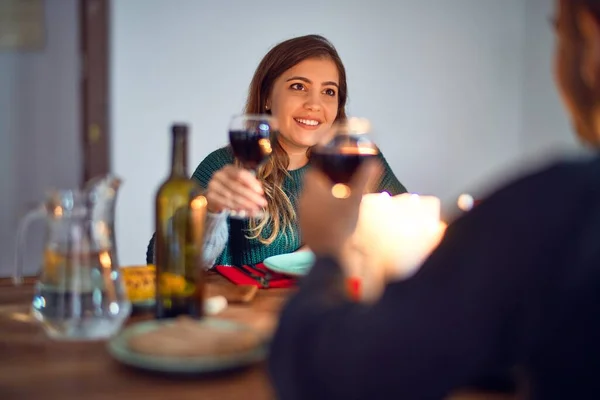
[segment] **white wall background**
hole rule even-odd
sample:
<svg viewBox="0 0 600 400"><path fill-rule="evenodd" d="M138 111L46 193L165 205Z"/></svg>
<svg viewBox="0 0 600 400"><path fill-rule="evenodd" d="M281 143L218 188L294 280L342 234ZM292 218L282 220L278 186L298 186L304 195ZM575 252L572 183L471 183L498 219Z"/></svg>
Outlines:
<svg viewBox="0 0 600 400"><path fill-rule="evenodd" d="M16 230L19 219L30 207L43 199L46 190L52 187L63 188L76 188L79 184L81 173L81 144L78 132L79 126L79 79L78 8L76 0L54 0L46 3L45 21L47 42L44 48L38 51L0 51L0 277L12 273ZM43 223L33 224L28 239L25 272L31 274L38 271L42 253Z"/></svg>
<svg viewBox="0 0 600 400"><path fill-rule="evenodd" d="M225 144L228 117L241 111L250 79L260 59L272 45L289 37L311 33L325 34L336 46L347 68L350 95L349 114L371 118L377 140L398 177L411 191L438 195L446 203L454 201L457 194L496 182L499 172L517 164L538 145L549 148L573 146L570 134L551 79L550 64L553 39L547 19L552 9L553 0L421 0L375 1L344 0L289 2L278 0L224 0L217 2L194 0L129 0L112 2L111 104L113 137L112 150L114 171L126 180L118 201L117 232L121 265L143 263L146 245L153 230L153 197L158 184L167 174L170 150L168 128L173 121L189 121L193 131L190 155L190 172L209 152Z"/></svg>

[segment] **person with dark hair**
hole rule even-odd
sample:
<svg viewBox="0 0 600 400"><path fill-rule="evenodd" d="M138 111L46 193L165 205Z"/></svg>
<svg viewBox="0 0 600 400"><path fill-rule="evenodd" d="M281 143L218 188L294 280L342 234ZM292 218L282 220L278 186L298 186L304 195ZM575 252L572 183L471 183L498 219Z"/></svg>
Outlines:
<svg viewBox="0 0 600 400"><path fill-rule="evenodd" d="M296 207L297 199L302 189L302 179L310 163L310 150L335 122L346 121L346 104L348 93L345 68L334 46L325 38L319 35L307 35L289 39L274 46L264 57L257 67L250 85L244 113L249 114L270 114L278 121L279 131L273 140L271 157L258 168L256 177L237 163L229 145L210 153L198 166L192 175L206 191L208 205L203 256L204 269L208 269L216 265L231 265L234 259L243 264L256 264L271 256L298 251L303 245L298 228ZM264 209L264 217L242 221L243 241L235 250L229 243L230 232L227 210L242 211L250 215ZM376 191L386 191L393 195L407 191L397 179L381 153L379 158L385 167L377 181ZM154 237L147 249L147 263L154 263Z"/></svg>
<svg viewBox="0 0 600 400"><path fill-rule="evenodd" d="M371 175L380 173L377 163L364 165L352 182L350 198L338 199L331 195L330 185L319 170L308 171L299 204L300 226L305 241L318 258L295 296L285 305L271 346L269 368L278 399L442 399L456 389L466 387L485 378L519 370L524 397L535 399L600 399L600 169L600 156L596 154L581 160L561 160L522 177L489 195L482 203L450 225L442 241L412 278L388 283L380 300L370 305L350 301L344 289L344 274L340 264L340 250L356 226L362 190ZM600 1L584 0L557 0L555 77L563 100L581 141L597 150L600 146Z"/></svg>

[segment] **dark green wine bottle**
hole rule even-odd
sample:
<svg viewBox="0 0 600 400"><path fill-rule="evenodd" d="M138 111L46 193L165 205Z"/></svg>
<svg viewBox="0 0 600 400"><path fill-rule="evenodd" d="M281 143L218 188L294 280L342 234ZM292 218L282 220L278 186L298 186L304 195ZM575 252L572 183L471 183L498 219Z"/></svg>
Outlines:
<svg viewBox="0 0 600 400"><path fill-rule="evenodd" d="M155 200L156 258L156 318L173 318L183 315L199 318L203 317L204 291L205 279L203 270L200 265L201 259L207 200L203 195L201 187L193 180L189 178L187 164L188 125L176 124L172 127L172 159L170 175L158 189Z"/></svg>

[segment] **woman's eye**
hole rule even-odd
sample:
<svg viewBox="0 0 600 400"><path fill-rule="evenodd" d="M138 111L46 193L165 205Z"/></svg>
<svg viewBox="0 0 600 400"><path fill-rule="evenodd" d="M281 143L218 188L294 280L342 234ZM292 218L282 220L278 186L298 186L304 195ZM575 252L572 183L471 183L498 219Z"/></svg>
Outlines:
<svg viewBox="0 0 600 400"><path fill-rule="evenodd" d="M324 91L325 94L329 96L333 96L332 97L336 95L336 91L333 89L329 88Z"/></svg>
<svg viewBox="0 0 600 400"><path fill-rule="evenodd" d="M305 90L305 88L303 84L301 83L295 83L291 85L290 88L296 90Z"/></svg>

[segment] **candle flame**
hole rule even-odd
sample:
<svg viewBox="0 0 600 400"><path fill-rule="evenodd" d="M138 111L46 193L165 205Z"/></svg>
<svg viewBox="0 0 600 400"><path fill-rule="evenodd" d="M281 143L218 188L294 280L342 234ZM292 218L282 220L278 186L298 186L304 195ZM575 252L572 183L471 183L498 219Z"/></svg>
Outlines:
<svg viewBox="0 0 600 400"><path fill-rule="evenodd" d="M190 205L192 209L200 209L206 207L207 203L207 200L205 196L201 195L196 197L192 200Z"/></svg>
<svg viewBox="0 0 600 400"><path fill-rule="evenodd" d="M99 255L99 259L101 266L107 269L111 268L112 264L112 261L109 253L107 252L109 251L101 251Z"/></svg>
<svg viewBox="0 0 600 400"><path fill-rule="evenodd" d="M341 199L345 199L349 197L351 193L351 191L350 187L344 184L338 183L333 186L331 190L332 195L336 198Z"/></svg>
<svg viewBox="0 0 600 400"><path fill-rule="evenodd" d="M461 194L458 198L457 202L457 206L463 211L468 211L472 209L474 205L474 199L471 195L467 194Z"/></svg>
<svg viewBox="0 0 600 400"><path fill-rule="evenodd" d="M258 142L259 145L265 154L271 154L272 150L271 144L269 139L263 138L261 138Z"/></svg>

